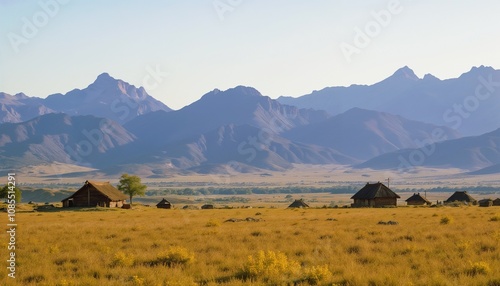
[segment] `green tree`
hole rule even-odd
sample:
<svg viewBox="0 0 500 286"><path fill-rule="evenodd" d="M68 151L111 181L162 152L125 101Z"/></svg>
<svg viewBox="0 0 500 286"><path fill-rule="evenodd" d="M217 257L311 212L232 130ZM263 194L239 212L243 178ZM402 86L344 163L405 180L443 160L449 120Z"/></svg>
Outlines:
<svg viewBox="0 0 500 286"><path fill-rule="evenodd" d="M130 196L130 203L132 204L133 195L134 196L144 196L147 186L142 184L141 182L141 178L137 176L124 173L120 178L120 180L118 186L117 186L119 190L126 194Z"/></svg>
<svg viewBox="0 0 500 286"><path fill-rule="evenodd" d="M8 197L9 190L12 189L12 186L6 185L4 187L0 189L0 198L4 198L7 199ZM15 187L14 186L15 196L15 200L17 203L21 202L21 191L19 188Z"/></svg>

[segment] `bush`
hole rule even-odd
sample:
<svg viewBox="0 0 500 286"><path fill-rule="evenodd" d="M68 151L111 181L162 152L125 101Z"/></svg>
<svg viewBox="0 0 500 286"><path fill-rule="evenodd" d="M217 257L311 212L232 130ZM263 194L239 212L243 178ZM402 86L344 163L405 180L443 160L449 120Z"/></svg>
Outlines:
<svg viewBox="0 0 500 286"><path fill-rule="evenodd" d="M194 253L189 251L185 248L176 246L178 247L172 247L167 251L159 255L159 257L151 264L157 265L159 264L169 266L185 265L190 264L194 261Z"/></svg>
<svg viewBox="0 0 500 286"><path fill-rule="evenodd" d="M206 227L217 227L221 225L221 222L217 220L213 219L209 220L206 224Z"/></svg>
<svg viewBox="0 0 500 286"><path fill-rule="evenodd" d="M120 252L115 253L112 263L112 266L122 266L129 267L133 265L134 263L134 258L132 255L128 255L125 253L120 251Z"/></svg>
<svg viewBox="0 0 500 286"><path fill-rule="evenodd" d="M440 221L441 224L451 224L453 220L451 217L447 216L443 217L442 217Z"/></svg>
<svg viewBox="0 0 500 286"><path fill-rule="evenodd" d="M295 261L290 259L284 254L280 252L268 251L267 252L259 251L257 255L248 257L248 260L243 269L241 275L246 279L260 279L266 282L275 283L291 277L297 274L300 270L300 265Z"/></svg>
<svg viewBox="0 0 500 286"><path fill-rule="evenodd" d="M500 215L494 215L496 216L491 217L489 221L500 221Z"/></svg>
<svg viewBox="0 0 500 286"><path fill-rule="evenodd" d="M470 263L470 267L466 270L466 274L470 276L482 275L486 275L490 273L491 271L490 267L489 266L486 262L477 262L475 263Z"/></svg>
<svg viewBox="0 0 500 286"><path fill-rule="evenodd" d="M322 265L324 266L312 266L305 269L304 281L305 281L310 285L316 285L322 282L326 281L331 280L332 276L333 276L329 269L327 265Z"/></svg>

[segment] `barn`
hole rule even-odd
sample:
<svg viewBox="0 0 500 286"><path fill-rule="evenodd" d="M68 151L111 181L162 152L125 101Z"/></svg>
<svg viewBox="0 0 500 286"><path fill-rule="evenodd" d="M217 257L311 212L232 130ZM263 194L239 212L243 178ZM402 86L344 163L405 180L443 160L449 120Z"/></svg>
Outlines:
<svg viewBox="0 0 500 286"><path fill-rule="evenodd" d="M414 193L412 196L407 199L406 198L407 205L431 205L431 202L429 201L424 197L419 194L421 193Z"/></svg>
<svg viewBox="0 0 500 286"><path fill-rule="evenodd" d="M478 204L477 203L477 200L471 197L467 192L468 191L457 191L445 201L443 202L448 203L459 202L466 203L470 203L474 205Z"/></svg>
<svg viewBox="0 0 500 286"><path fill-rule="evenodd" d="M158 208L170 209L172 208L172 204L164 198L155 206Z"/></svg>
<svg viewBox="0 0 500 286"><path fill-rule="evenodd" d="M127 196L114 187L108 182L89 181L87 180L82 187L70 196L62 201L64 207L94 207L98 206L105 207L122 207L126 202Z"/></svg>
<svg viewBox="0 0 500 286"><path fill-rule="evenodd" d="M368 183L361 189L355 194L350 198L354 200L354 203L350 206L355 207L372 207L393 206L397 206L397 199L401 197L398 195L382 183L378 182L373 184Z"/></svg>

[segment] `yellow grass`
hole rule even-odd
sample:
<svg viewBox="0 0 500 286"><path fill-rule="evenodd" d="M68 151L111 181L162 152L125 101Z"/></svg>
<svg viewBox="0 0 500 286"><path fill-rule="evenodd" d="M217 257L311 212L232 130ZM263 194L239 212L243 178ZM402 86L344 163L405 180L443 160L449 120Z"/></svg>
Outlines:
<svg viewBox="0 0 500 286"><path fill-rule="evenodd" d="M18 213L17 254L18 262L15 282L7 278L7 268L0 268L0 285L266 285L309 284L328 285L500 285L500 221L490 219L499 215L500 208L458 207L425 208L406 207L382 209L314 209L298 210L262 208L256 209L173 210L140 207L130 210L104 211L74 211ZM7 239L4 234L1 238L2 259L6 258ZM230 218L244 219L248 217L259 218L258 222L253 221L223 222ZM398 221L398 225L379 225L379 221ZM446 216L452 223L441 223Z"/></svg>

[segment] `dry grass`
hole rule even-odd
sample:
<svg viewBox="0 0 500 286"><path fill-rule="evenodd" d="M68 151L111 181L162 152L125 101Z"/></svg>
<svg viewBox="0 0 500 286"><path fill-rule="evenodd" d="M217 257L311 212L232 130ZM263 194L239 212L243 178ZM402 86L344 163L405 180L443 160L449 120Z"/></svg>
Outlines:
<svg viewBox="0 0 500 286"><path fill-rule="evenodd" d="M270 284L283 285L294 283L301 285L497 285L500 277L500 234L497 221L490 219L497 213L495 208L464 207L420 208L405 207L386 209L315 209L299 210L277 209L258 209L260 221L223 222L230 218L255 217L256 209L170 210L151 208L138 208L130 210L77 212L71 211L36 213L18 213L18 260L16 284L6 279L6 267L0 268L0 285L262 285ZM379 221L397 221L399 225L378 225ZM453 223L441 224L444 217L453 218ZM0 247L5 250L7 242L4 235Z"/></svg>

